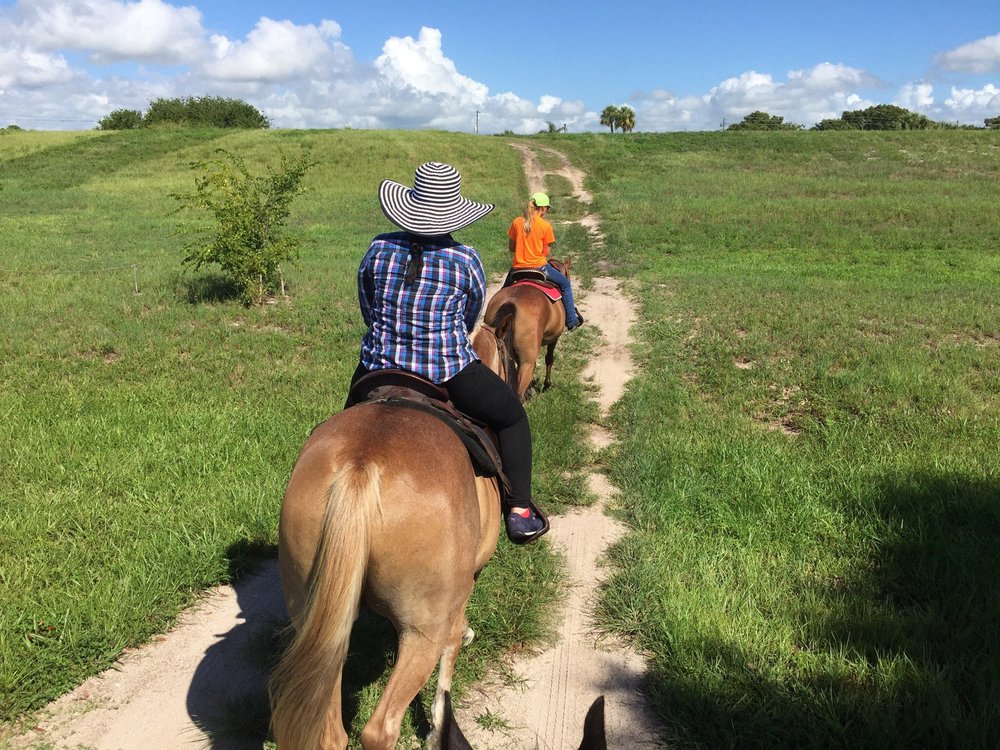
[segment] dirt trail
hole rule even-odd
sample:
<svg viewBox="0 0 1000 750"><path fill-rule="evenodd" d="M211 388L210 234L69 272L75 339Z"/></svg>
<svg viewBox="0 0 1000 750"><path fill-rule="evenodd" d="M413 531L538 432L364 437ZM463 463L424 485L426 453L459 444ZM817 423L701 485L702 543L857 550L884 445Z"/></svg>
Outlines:
<svg viewBox="0 0 1000 750"><path fill-rule="evenodd" d="M144 647L125 653L114 668L90 679L49 706L27 734L0 740L0 749L175 750L210 747L214 750L261 750L266 728L265 656L276 624L287 621L276 566L273 562L233 586L216 588L181 616L175 628ZM548 540L567 557L570 584L555 647L510 665L515 684L481 684L457 710L458 718L476 750L541 748L547 750L578 747L585 712L595 697L605 695L609 747L615 750L658 746L658 724L639 691L645 670L644 660L620 643L595 631L589 614L600 576L600 556L624 530L603 512L614 492L602 475L595 473L588 479L599 501L595 506L554 517ZM599 387L598 403L603 413L620 397L633 368L629 353L629 331L636 314L613 278L597 277L592 288L578 291L580 311L603 338L584 375ZM576 200L589 205L581 174L559 153L545 149L560 160L557 172L572 182ZM530 189L542 189L545 173L531 148L521 145ZM486 731L475 719L488 713L505 724L505 729ZM581 220L600 247L599 219L589 214ZM597 427L590 436L597 446L607 445L612 437Z"/></svg>
<svg viewBox="0 0 1000 750"><path fill-rule="evenodd" d="M587 478L599 501L593 506L554 517L548 538L555 549L566 555L570 590L559 618L558 641L551 649L508 665L513 678L498 678L475 689L455 712L473 747L482 750L524 749L559 750L578 747L587 708L598 695L605 695L608 744L613 749L659 747L660 725L640 692L646 666L644 659L618 640L596 631L590 614L601 576L600 560L606 549L626 531L604 512L615 492L603 475L595 472ZM588 325L602 332L600 343L583 375L599 387L597 400L603 416L620 397L634 369L630 354L630 329L636 318L635 310L612 277L596 277L591 288L577 290L578 306ZM571 181L574 199L588 207L592 198L583 185L585 175L557 151L543 147L514 144L523 154L530 191L543 189L546 174L558 174ZM595 248L602 246L599 216L589 213L579 221L589 230ZM533 149L538 147L557 160L560 167L546 172ZM600 427L594 427L590 437L596 447L606 446L612 437ZM489 715L491 729L482 728L476 718Z"/></svg>

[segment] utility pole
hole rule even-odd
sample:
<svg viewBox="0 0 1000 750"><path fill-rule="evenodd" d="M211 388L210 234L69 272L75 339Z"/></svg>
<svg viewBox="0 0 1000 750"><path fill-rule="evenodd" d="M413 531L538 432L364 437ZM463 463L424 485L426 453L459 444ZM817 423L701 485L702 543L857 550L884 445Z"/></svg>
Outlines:
<svg viewBox="0 0 1000 750"><path fill-rule="evenodd" d="M476 114L475 125L475 134L478 135L479 133L479 116L480 112L477 110L475 114Z"/></svg>

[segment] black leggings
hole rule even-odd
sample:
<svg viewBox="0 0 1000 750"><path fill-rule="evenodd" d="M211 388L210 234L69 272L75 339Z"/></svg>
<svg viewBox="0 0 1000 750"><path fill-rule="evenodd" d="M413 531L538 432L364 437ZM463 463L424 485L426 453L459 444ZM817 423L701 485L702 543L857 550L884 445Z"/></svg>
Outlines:
<svg viewBox="0 0 1000 750"><path fill-rule="evenodd" d="M439 384L446 389L452 402L457 409L470 417L487 425L498 436L500 457L511 488L507 501L508 506L526 506L530 504L531 495L532 448L530 427L527 415L518 396L503 380L478 359L467 366L451 379ZM368 372L360 363L352 379L352 384Z"/></svg>

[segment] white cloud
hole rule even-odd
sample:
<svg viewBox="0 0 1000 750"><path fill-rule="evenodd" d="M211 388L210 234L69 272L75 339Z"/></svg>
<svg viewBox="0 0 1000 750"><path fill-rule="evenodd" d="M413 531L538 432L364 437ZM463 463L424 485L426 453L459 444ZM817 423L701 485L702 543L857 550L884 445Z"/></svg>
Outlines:
<svg viewBox="0 0 1000 750"><path fill-rule="evenodd" d="M824 62L808 70L789 71L788 76L788 86L800 89L813 93L828 92L840 92L862 88L873 88L881 85L878 79L865 71L845 65Z"/></svg>
<svg viewBox="0 0 1000 750"><path fill-rule="evenodd" d="M811 126L823 119L839 117L845 110L861 108L874 104L860 94L861 89L881 85L876 77L862 70L843 65L824 62L809 69L789 71L786 82L778 81L771 74L751 71L726 79L702 96L678 97L662 89L633 95L637 112L637 128L645 130L712 130L741 121L749 112L762 111L783 118L785 122Z"/></svg>
<svg viewBox="0 0 1000 750"><path fill-rule="evenodd" d="M158 0L139 0L135 2L121 2L117 0L20 0L13 13L16 32L25 43L43 50L78 50L88 52L92 60L99 63L126 60L144 61L172 64L191 62L204 53L205 45L200 12L192 6L176 7Z"/></svg>
<svg viewBox="0 0 1000 750"><path fill-rule="evenodd" d="M1000 88L992 84L988 84L981 89L951 88L951 96L944 101L947 109L956 120L982 125L985 119L1000 115Z"/></svg>
<svg viewBox="0 0 1000 750"><path fill-rule="evenodd" d="M18 87L37 88L68 82L74 78L75 74L66 61L61 55L53 55L15 46L0 49L0 90Z"/></svg>
<svg viewBox="0 0 1000 750"><path fill-rule="evenodd" d="M921 81L907 84L902 87L893 100L893 104L914 111L919 111L926 110L934 106L933 85L929 83Z"/></svg>
<svg viewBox="0 0 1000 750"><path fill-rule="evenodd" d="M255 81L268 82L289 80L310 73L319 65L326 65L331 71L335 66L335 57L338 53L350 55L342 45L331 46L340 36L340 27L334 21L323 21L319 26L311 25L300 26L287 21L275 21L266 17L260 19L245 42L232 41L222 35L213 35L210 40L214 49L213 58L197 67L197 71L208 78L235 81Z"/></svg>
<svg viewBox="0 0 1000 750"><path fill-rule="evenodd" d="M391 37L383 47L383 54L375 60L375 65L392 87L411 88L416 91L431 94L445 94L464 102L475 103L484 101L489 90L486 86L460 74L452 61L443 55L441 44L441 31L423 26L416 41L411 37Z"/></svg>
<svg viewBox="0 0 1000 750"><path fill-rule="evenodd" d="M943 70L965 72L977 74L986 74L1000 71L1000 33L961 46L953 50L937 55L935 61Z"/></svg>

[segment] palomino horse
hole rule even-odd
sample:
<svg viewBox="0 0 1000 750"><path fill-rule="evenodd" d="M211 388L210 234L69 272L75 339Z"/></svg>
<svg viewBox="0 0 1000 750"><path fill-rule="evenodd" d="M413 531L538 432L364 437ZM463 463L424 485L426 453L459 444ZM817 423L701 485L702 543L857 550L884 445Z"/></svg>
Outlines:
<svg viewBox="0 0 1000 750"><path fill-rule="evenodd" d="M425 412L383 403L361 403L336 414L315 428L299 454L284 496L279 527L279 569L295 635L271 678L272 728L280 750L342 750L348 743L341 707L342 673L352 628L362 600L393 623L398 635L397 661L381 698L360 736L364 750L387 750L395 746L406 709L440 661L432 718L436 735L444 716L444 693L449 690L459 647L473 638L464 614L477 577L496 549L502 513L497 478L476 476L465 445L445 423ZM505 332L482 326L471 337L478 356L504 379L511 362L504 340Z"/></svg>
<svg viewBox="0 0 1000 750"><path fill-rule="evenodd" d="M546 347L545 363L546 367L543 390L551 387L551 372L554 361L554 350L559 338L565 329L565 310L562 303L553 303L543 291L531 283L517 283L500 289L489 301L483 318L488 324L496 326L509 317L513 316L514 355L518 365L517 395L523 400L532 381L536 362L542 346ZM551 258L549 262L568 277L571 264L571 255L563 262Z"/></svg>

